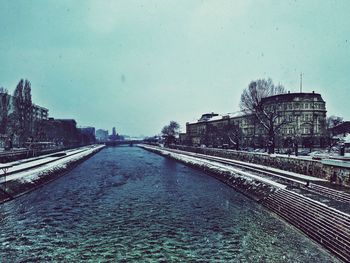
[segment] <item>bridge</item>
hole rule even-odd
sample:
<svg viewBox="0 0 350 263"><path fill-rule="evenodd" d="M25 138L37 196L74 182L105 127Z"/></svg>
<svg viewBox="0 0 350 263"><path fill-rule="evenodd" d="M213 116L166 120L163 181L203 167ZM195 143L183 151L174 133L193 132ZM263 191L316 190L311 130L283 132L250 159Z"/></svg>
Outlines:
<svg viewBox="0 0 350 263"><path fill-rule="evenodd" d="M115 141L106 141L101 143L103 143L107 146L113 147L122 145L126 145L133 146L135 144L141 143L144 141L142 140L117 140Z"/></svg>

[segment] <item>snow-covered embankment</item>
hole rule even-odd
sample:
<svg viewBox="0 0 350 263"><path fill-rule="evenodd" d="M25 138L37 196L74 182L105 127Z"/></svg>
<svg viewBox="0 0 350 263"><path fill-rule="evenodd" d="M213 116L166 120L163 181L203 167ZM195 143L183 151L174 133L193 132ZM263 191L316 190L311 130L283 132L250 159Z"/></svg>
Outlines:
<svg viewBox="0 0 350 263"><path fill-rule="evenodd" d="M287 187L284 185L276 182L265 178L254 175L254 174L239 170L231 166L212 161L205 160L200 158L192 157L188 155L181 154L168 151L159 147L155 147L147 145L140 145L142 148L176 160L193 167L209 173L214 176L218 179L227 184L246 195L258 201L266 197L273 192L279 189L284 189Z"/></svg>
<svg viewBox="0 0 350 263"><path fill-rule="evenodd" d="M5 177L2 168L0 172L0 203L7 201L33 190L61 176L72 169L77 165L96 153L106 146L103 145L93 145L49 155L43 158L41 157L27 162L17 162L9 163L5 164L13 166L7 170L7 174Z"/></svg>
<svg viewBox="0 0 350 263"><path fill-rule="evenodd" d="M285 185L273 181L229 166L218 162L205 160L200 158L174 152L163 148L146 145L140 145L145 149L176 160L199 169L210 172L210 174L241 192L254 199L267 208L301 231L340 259L345 262L350 262L350 224L350 215L330 207L327 205L287 189Z"/></svg>

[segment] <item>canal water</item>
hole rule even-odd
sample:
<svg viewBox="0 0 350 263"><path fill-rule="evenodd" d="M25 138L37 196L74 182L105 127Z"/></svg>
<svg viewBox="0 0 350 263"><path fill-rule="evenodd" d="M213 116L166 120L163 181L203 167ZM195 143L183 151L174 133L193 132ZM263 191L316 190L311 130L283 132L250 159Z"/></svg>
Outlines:
<svg viewBox="0 0 350 263"><path fill-rule="evenodd" d="M117 147L105 149L83 163L65 176L31 193L0 206L0 262L146 262L335 262L335 259L299 232L274 216L259 205L208 175L165 158L136 147Z"/></svg>

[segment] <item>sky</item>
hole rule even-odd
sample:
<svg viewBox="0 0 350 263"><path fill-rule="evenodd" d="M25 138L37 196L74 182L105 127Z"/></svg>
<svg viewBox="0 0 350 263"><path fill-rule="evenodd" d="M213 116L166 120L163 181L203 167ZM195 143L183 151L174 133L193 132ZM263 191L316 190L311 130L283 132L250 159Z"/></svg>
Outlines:
<svg viewBox="0 0 350 263"><path fill-rule="evenodd" d="M238 111L240 96L251 80L271 77L275 84L280 83L292 92L299 92L300 73L303 72L303 92L319 92L326 102L327 114L340 116L350 121L349 95L350 71L350 1L332 0L284 0L225 0L201 1L183 0L173 1L161 0L157 1L61 0L0 0L0 84L12 93L20 78L26 78L31 81L33 102L49 109L50 118L75 118L79 126L91 126L111 130L114 125L118 133L135 136L142 135L148 136L159 134L163 126L175 119L185 131L185 122L197 120L205 112L225 113Z"/></svg>

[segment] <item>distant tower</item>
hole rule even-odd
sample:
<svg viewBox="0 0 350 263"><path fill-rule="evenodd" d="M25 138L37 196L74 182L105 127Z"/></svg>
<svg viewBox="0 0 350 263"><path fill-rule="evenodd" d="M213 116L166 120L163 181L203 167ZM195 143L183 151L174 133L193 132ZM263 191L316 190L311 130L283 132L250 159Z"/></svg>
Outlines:
<svg viewBox="0 0 350 263"><path fill-rule="evenodd" d="M304 73L301 73L300 76L300 93L302 93L302 74Z"/></svg>
<svg viewBox="0 0 350 263"><path fill-rule="evenodd" d="M116 135L116 128L114 126L112 129L112 136L115 137Z"/></svg>

